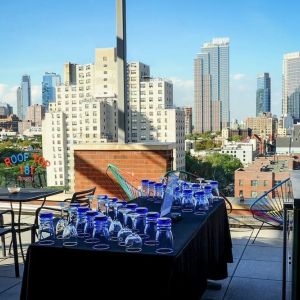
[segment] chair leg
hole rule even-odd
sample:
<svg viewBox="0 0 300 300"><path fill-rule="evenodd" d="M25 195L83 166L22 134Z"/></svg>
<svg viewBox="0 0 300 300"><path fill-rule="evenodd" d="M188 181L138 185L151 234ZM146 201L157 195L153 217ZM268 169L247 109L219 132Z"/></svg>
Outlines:
<svg viewBox="0 0 300 300"><path fill-rule="evenodd" d="M19 270L18 254L17 243L16 234L15 230L12 230L12 235L13 251L14 258L15 270L15 275L16 277L20 277Z"/></svg>
<svg viewBox="0 0 300 300"><path fill-rule="evenodd" d="M253 245L256 239L264 224L264 223L263 221L253 241L252 242Z"/></svg>
<svg viewBox="0 0 300 300"><path fill-rule="evenodd" d="M5 241L5 237L3 234L1 237L2 251L3 257L6 257L6 248ZM0 227L4 225L4 220L3 215L0 215Z"/></svg>

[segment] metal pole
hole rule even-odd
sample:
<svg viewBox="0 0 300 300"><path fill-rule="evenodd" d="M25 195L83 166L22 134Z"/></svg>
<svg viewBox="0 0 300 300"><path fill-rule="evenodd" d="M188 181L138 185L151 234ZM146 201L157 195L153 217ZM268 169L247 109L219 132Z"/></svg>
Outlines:
<svg viewBox="0 0 300 300"><path fill-rule="evenodd" d="M126 38L126 0L117 0L117 9L116 13L117 21L117 68L118 100L118 143L125 143L128 141L127 136L127 75Z"/></svg>

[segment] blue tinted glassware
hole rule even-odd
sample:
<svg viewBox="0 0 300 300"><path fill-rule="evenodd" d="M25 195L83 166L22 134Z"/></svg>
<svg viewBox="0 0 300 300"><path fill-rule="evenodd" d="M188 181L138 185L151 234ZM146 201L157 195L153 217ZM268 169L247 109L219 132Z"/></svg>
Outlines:
<svg viewBox="0 0 300 300"><path fill-rule="evenodd" d="M86 243L90 243L97 242L97 240L93 240L92 235L93 237L94 225L94 219L98 214L98 212L96 211L91 210L86 212L86 223L84 229L84 233L86 237L88 237L85 241Z"/></svg>
<svg viewBox="0 0 300 300"><path fill-rule="evenodd" d="M96 240L97 240L97 244L93 246L94 249L99 250L105 250L110 248L109 243L108 245L109 235L107 220L108 219L107 216L103 215L98 215L94 217L94 222L93 239Z"/></svg>
<svg viewBox="0 0 300 300"><path fill-rule="evenodd" d="M144 244L148 246L155 246L156 244L156 240L157 224L157 220L159 217L160 216L158 212L148 212L146 215L146 225L144 231L145 236L145 240Z"/></svg>
<svg viewBox="0 0 300 300"><path fill-rule="evenodd" d="M80 236L80 235L84 234L84 230L86 221L86 212L90 210L89 207L78 207L77 210L77 217L76 228L79 238Z"/></svg>
<svg viewBox="0 0 300 300"><path fill-rule="evenodd" d="M191 186L191 188L193 192L193 194L194 194L199 191L201 190L201 188L200 184L196 183L193 183Z"/></svg>
<svg viewBox="0 0 300 300"><path fill-rule="evenodd" d="M212 189L211 185L208 184L204 186L204 193L206 198L208 202L210 207L213 205L213 200Z"/></svg>
<svg viewBox="0 0 300 300"><path fill-rule="evenodd" d="M204 191L199 191L194 194L194 205L195 203L194 213L197 215L204 215L208 209L209 208L209 204L204 194Z"/></svg>
<svg viewBox="0 0 300 300"><path fill-rule="evenodd" d="M182 212L193 212L194 209L193 196L192 190L188 189L187 189L182 192L182 204L181 208Z"/></svg>
<svg viewBox="0 0 300 300"><path fill-rule="evenodd" d="M97 197L96 195L97 203L97 210L100 212L105 212L106 210L106 204L109 200L108 201L108 196L106 195L98 195Z"/></svg>
<svg viewBox="0 0 300 300"><path fill-rule="evenodd" d="M148 208L144 207L137 207L135 211L138 215L136 218L136 223L135 228L136 232L140 235L141 238L145 238L144 229L145 231L146 219L146 215L148 212Z"/></svg>
<svg viewBox="0 0 300 300"><path fill-rule="evenodd" d="M128 203L126 206L126 208L130 209L131 211L126 213L126 226L131 229L133 228L133 223L131 218L128 218L128 217L130 213L130 212L134 212L135 210L138 206L136 203Z"/></svg>
<svg viewBox="0 0 300 300"><path fill-rule="evenodd" d="M181 209L181 192L179 187L176 187L174 190L173 194L173 198L172 209L177 210L177 209Z"/></svg>
<svg viewBox="0 0 300 300"><path fill-rule="evenodd" d="M149 186L148 199L148 200L153 201L154 199L155 194L153 193L155 193L154 188L154 186L156 182L152 181L149 181L148 186Z"/></svg>
<svg viewBox="0 0 300 300"><path fill-rule="evenodd" d="M161 203L162 201L164 191L163 188L163 184L161 183L155 183L154 186L154 203Z"/></svg>
<svg viewBox="0 0 300 300"><path fill-rule="evenodd" d="M149 180L145 179L141 180L141 196L146 198L147 197L149 196Z"/></svg>
<svg viewBox="0 0 300 300"><path fill-rule="evenodd" d="M173 252L173 235L171 230L172 224L171 220L172 219L163 217L164 218L158 218L157 221L156 245L156 253L161 254L169 254Z"/></svg>
<svg viewBox="0 0 300 300"><path fill-rule="evenodd" d="M54 242L55 233L54 229L53 220L53 213L49 212L39 213L39 224L38 237L40 241L41 244L53 244Z"/></svg>

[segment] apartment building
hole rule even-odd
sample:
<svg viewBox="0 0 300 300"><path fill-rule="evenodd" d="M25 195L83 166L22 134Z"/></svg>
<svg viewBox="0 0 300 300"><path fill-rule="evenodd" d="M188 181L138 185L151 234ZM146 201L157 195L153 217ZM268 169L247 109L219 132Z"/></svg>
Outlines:
<svg viewBox="0 0 300 300"><path fill-rule="evenodd" d="M65 185L74 190L74 164L73 145L102 143L118 141L118 115L117 92L117 75L116 52L114 48L96 49L95 58L95 63L82 65L70 63L64 65L64 84L56 86L56 101L49 103L49 111L46 115L43 125L43 156L52 163L47 169L47 177L48 185ZM173 87L171 82L158 78L150 78L150 67L139 62L129 64L127 72L128 92L128 141L133 143L140 142L146 143L150 142L171 142L176 144L173 167L179 169L185 168L184 135L184 109L173 108Z"/></svg>
<svg viewBox="0 0 300 300"><path fill-rule="evenodd" d="M270 141L274 139L276 134L278 121L277 118L274 118L271 113L265 113L258 117L248 117L246 120L246 127L252 129L252 133L257 135L264 139L269 139Z"/></svg>
<svg viewBox="0 0 300 300"><path fill-rule="evenodd" d="M191 134L193 129L192 122L193 118L192 120L192 107L184 107L185 115L185 135Z"/></svg>
<svg viewBox="0 0 300 300"><path fill-rule="evenodd" d="M173 85L170 81L160 78L150 78L150 67L140 62L133 62L128 65L127 75L128 89L128 141L131 142L171 142L176 144L176 151L175 160L173 166L174 169L184 169L185 167L185 114L183 109L173 107Z"/></svg>
<svg viewBox="0 0 300 300"><path fill-rule="evenodd" d="M96 49L96 55L95 64L89 64L83 65L67 63L64 69L64 76L65 84L56 87L56 101L49 103L49 111L46 115L43 124L43 155L52 163L47 169L47 184L51 186L61 185L65 185L73 189L74 185L74 159L72 151L72 146L78 144L86 143L117 142L117 115L118 111L116 93L116 53L114 48L107 49Z"/></svg>

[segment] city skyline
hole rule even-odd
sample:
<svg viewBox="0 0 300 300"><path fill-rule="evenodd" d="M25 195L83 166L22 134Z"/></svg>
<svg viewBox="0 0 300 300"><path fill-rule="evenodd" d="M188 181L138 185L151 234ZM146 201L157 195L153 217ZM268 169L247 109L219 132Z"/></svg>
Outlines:
<svg viewBox="0 0 300 300"><path fill-rule="evenodd" d="M215 3L205 4L190 0L188 6L178 1L165 1L157 6L154 2L135 3L131 0L127 1L128 61L142 61L152 66L153 75L172 79L174 86L174 101L176 105L184 106L193 104L193 62L194 54L200 51L200 44L219 36L228 36L231 41L231 70L230 74L231 88L231 104L232 118L244 119L247 115L255 115L256 81L256 74L267 70L272 78L272 112L281 115L282 76L282 60L284 53L300 51L300 42L297 38L296 13L299 4L295 1L283 4L275 4L268 1L261 3L257 1L242 4L237 1L229 3ZM3 16L0 21L3 46L0 52L0 99L16 106L16 88L22 75L28 73L32 80L32 93L33 103L41 103L41 88L42 74L49 72L63 73L61 66L68 61L75 61L81 63L91 63L95 47L115 47L115 2L104 3L100 1L72 2L72 7L66 3L53 2L45 4L44 8L36 5L36 1L27 1L26 4L13 1L2 6ZM56 21L50 27L46 21L53 12L56 16ZM15 16L10 19L12 10ZM146 10L148 19L144 20ZM76 25L80 20L80 26Z"/></svg>

